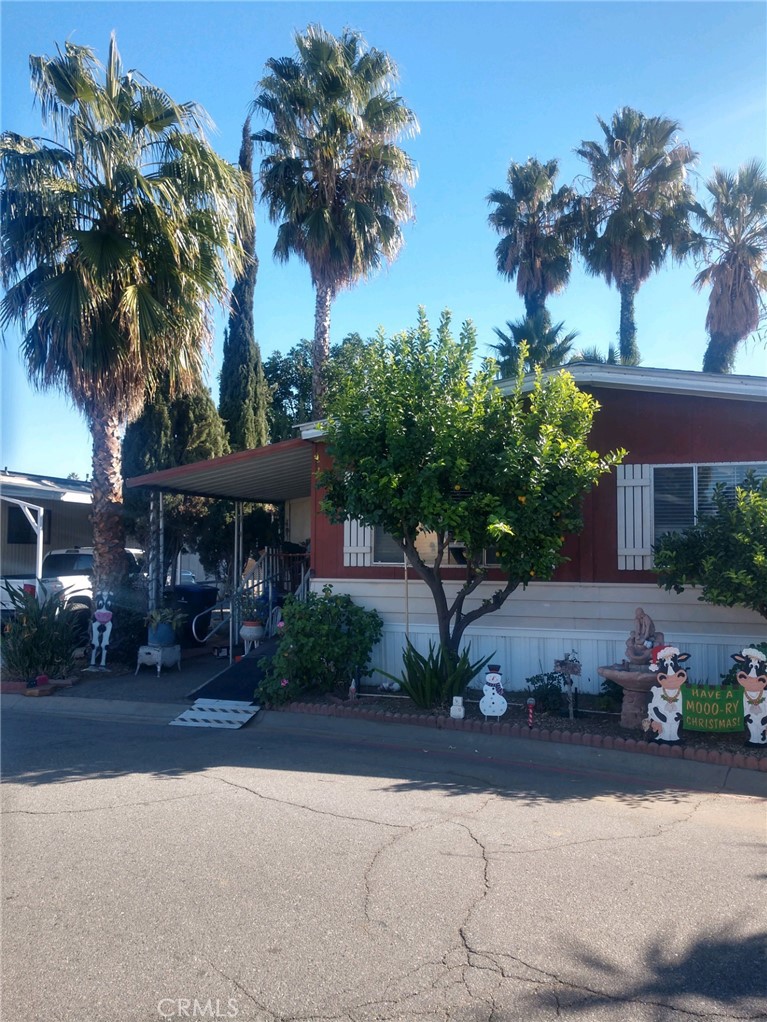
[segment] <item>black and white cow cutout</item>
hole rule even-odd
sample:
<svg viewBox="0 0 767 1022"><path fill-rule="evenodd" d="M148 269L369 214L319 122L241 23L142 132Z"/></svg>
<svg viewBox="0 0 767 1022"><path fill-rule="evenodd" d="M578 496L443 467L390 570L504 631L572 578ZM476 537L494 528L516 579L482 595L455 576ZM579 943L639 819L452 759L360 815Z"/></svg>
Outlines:
<svg viewBox="0 0 767 1022"><path fill-rule="evenodd" d="M745 669L737 671L737 682L743 688L744 720L749 735L746 745L761 746L767 745L767 695L764 691L767 687L767 656L760 650L753 648L744 648L740 653L732 654L732 659Z"/></svg>
<svg viewBox="0 0 767 1022"><path fill-rule="evenodd" d="M90 664L90 670L106 670L106 664L107 650L110 643L112 628L112 603L113 591L101 591L95 595L95 608L91 628L91 634L92 652ZM100 665L98 662L100 656Z"/></svg>
<svg viewBox="0 0 767 1022"><path fill-rule="evenodd" d="M681 665L690 659L691 653L681 653L676 647L667 646L653 649L653 661L648 668L657 673L658 685L651 688L651 700L648 706L648 720L646 726L653 731L655 741L661 743L674 743L680 740L680 728L683 717L683 708L681 687L687 680L688 674Z"/></svg>

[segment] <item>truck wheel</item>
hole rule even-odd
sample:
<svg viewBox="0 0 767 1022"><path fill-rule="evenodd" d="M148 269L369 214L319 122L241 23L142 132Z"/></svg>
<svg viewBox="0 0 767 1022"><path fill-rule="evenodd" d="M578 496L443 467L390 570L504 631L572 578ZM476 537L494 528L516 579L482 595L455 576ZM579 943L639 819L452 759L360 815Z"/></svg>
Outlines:
<svg viewBox="0 0 767 1022"><path fill-rule="evenodd" d="M67 605L67 609L72 612L74 625L74 629L78 645L87 645L90 641L90 625L92 613L92 609L89 603L85 601L74 601Z"/></svg>

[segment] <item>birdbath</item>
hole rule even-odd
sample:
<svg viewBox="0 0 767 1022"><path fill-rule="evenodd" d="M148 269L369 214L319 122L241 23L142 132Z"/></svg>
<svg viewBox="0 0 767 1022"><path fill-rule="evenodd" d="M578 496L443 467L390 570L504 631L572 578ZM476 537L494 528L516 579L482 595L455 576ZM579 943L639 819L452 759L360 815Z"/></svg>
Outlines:
<svg viewBox="0 0 767 1022"><path fill-rule="evenodd" d="M597 672L599 676L618 683L624 689L624 694L620 722L622 728L634 730L640 728L643 720L647 717L647 708L651 695L650 690L657 681L657 675L649 669L652 658L653 649L665 645L664 633L656 630L654 623L641 607L636 610L633 628L626 643L625 659L619 664L598 667Z"/></svg>

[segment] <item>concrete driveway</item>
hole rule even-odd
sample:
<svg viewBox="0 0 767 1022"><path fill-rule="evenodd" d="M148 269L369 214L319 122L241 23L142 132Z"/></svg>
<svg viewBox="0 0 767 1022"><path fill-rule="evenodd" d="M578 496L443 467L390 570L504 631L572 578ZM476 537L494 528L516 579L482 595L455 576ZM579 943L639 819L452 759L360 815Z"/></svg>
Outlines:
<svg viewBox="0 0 767 1022"><path fill-rule="evenodd" d="M235 1018L254 1022L412 1020L511 1022L543 1019L606 1020L754 1019L766 1017L764 951L765 774L478 735L427 731L322 718L267 713L239 733L168 728L162 706L120 720L98 715L93 700L86 720L74 700L61 700L57 711L29 699L4 713L4 1017L15 1022L151 1022L166 1018Z"/></svg>

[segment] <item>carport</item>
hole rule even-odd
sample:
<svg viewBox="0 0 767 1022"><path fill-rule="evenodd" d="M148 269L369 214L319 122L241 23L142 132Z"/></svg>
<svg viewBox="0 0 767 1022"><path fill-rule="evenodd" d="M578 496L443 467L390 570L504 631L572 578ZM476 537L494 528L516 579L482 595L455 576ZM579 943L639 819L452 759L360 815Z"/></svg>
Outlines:
<svg viewBox="0 0 767 1022"><path fill-rule="evenodd" d="M150 489L150 548L148 552L149 590L149 608L154 609L162 602L161 566L163 559L163 526L162 493L173 493L231 500L235 506L235 526L233 564L244 565L242 527L244 502L277 504L311 496L314 445L311 441L295 438L258 448L137 476L126 480L126 487Z"/></svg>

